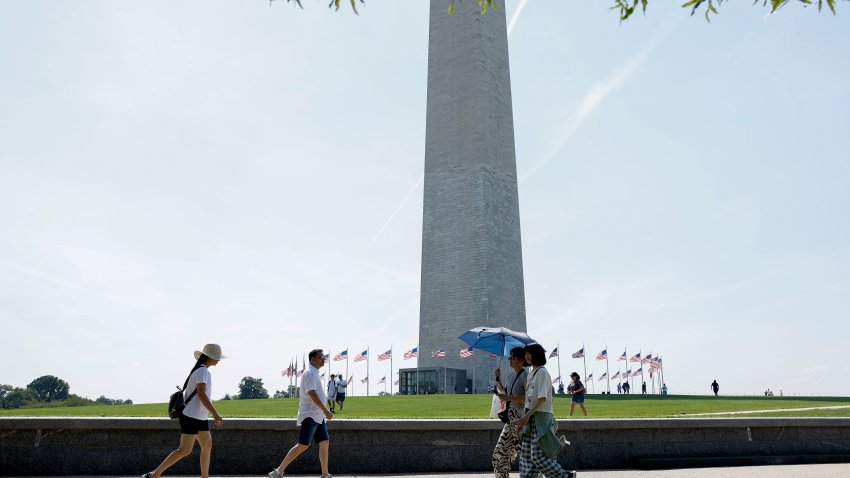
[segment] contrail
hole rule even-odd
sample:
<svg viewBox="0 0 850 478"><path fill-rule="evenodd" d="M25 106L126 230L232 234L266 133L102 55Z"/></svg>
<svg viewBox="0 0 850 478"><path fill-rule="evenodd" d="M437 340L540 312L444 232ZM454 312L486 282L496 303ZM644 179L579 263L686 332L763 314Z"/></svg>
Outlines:
<svg viewBox="0 0 850 478"><path fill-rule="evenodd" d="M387 220L382 227L373 238L370 243L370 246L373 245L386 229L397 214L405 204L415 191L423 180L424 173L417 181L395 210Z"/></svg>
<svg viewBox="0 0 850 478"><path fill-rule="evenodd" d="M556 155L571 138L576 131L582 124L600 105L609 95L623 85L647 59L651 53L672 30L674 24L665 28L651 39L649 44L628 61L617 67L611 75L595 83L579 102L578 106L571 116L561 127L560 131L550 143L542 159L527 172L518 179L522 182L534 174Z"/></svg>
<svg viewBox="0 0 850 478"><path fill-rule="evenodd" d="M528 2L528 0L521 0L510 21L507 27L507 36L510 36L513 29L522 11Z"/></svg>

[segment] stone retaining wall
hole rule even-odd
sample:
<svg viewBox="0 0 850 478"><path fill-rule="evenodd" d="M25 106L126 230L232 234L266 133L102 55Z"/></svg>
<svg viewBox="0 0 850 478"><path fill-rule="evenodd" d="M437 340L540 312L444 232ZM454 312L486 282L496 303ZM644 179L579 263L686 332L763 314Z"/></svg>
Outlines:
<svg viewBox="0 0 850 478"><path fill-rule="evenodd" d="M740 459L742 463L774 463L800 461L800 457L820 457L825 461L846 461L850 455L850 418L713 418L709 419L639 419L559 420L560 429L574 443L560 454L559 462L572 469L626 468L667 464L698 463L703 467L715 460ZM0 475L139 475L155 467L178 444L179 430L176 421L157 418L0 418ZM496 420L355 420L337 419L329 423L331 438L331 472L341 474L485 471L490 469L490 456L502 426ZM293 419L228 419L223 428L213 430L212 474L221 475L263 475L279 462L298 437ZM291 466L290 473L319 474L317 447L312 447ZM169 474L198 474L198 448L170 470Z"/></svg>

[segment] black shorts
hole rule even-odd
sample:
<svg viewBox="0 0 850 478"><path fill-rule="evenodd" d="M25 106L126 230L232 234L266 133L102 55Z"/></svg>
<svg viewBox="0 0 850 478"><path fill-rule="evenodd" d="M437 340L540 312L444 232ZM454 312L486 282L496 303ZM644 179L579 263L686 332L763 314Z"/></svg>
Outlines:
<svg viewBox="0 0 850 478"><path fill-rule="evenodd" d="M183 434L197 435L201 431L209 431L209 425L207 420L200 420L185 416L181 414L179 418L180 429Z"/></svg>

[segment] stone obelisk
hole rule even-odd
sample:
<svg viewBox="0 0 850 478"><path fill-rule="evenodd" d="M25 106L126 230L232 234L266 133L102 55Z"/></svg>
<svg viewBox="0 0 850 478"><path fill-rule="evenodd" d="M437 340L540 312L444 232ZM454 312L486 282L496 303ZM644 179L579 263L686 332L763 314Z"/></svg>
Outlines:
<svg viewBox="0 0 850 478"><path fill-rule="evenodd" d="M465 345L456 336L476 326L500 326L526 332L523 271L506 21L504 0L495 1L496 7L482 14L475 0L455 1L453 16L448 14L449 0L431 0L428 61L427 103L419 349L419 367L446 367L467 370L467 378L475 377L474 391L484 393L492 379L493 361L479 350L474 358L461 359L458 354ZM433 359L430 353L446 346L446 359ZM446 393L463 393L464 385L449 386Z"/></svg>

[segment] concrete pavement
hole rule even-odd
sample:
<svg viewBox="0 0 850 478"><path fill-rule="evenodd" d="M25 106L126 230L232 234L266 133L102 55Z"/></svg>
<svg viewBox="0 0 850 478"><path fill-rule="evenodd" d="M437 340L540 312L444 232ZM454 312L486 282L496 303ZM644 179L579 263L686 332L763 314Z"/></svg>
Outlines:
<svg viewBox="0 0 850 478"><path fill-rule="evenodd" d="M727 467L647 471L635 470L580 471L578 475L582 478L737 478L850 478L850 464L819 464L815 465L786 465L742 467ZM462 474L396 474L373 475L367 474L362 475L338 474L334 478L493 478L493 473L464 473ZM292 478L317 478L319 473L312 475L286 475ZM257 476L233 477L227 477L220 475L212 475L216 478L258 478ZM139 478L139 476L110 477L102 476L96 478ZM519 478L518 472L511 472L511 478ZM69 478L92 478L90 477L65 477Z"/></svg>

